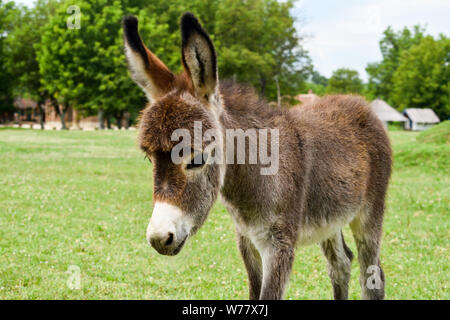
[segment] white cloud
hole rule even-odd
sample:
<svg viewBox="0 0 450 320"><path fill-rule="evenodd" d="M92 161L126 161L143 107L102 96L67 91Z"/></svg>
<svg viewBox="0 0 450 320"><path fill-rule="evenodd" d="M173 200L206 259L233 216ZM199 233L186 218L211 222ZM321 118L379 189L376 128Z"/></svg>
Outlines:
<svg viewBox="0 0 450 320"><path fill-rule="evenodd" d="M382 32L390 25L397 30L406 26L410 27L416 24L427 25L427 32L436 35L441 32L448 34L450 30L450 0L396 0L340 1L338 6L336 1L320 1L304 0L297 5L295 12L304 12L307 21L304 27L299 26L301 32L312 36L305 42L305 47L309 50L316 68L328 78L335 69L342 67L357 69L363 79L367 79L365 68L368 62L376 61L381 59L378 43L382 36Z"/></svg>

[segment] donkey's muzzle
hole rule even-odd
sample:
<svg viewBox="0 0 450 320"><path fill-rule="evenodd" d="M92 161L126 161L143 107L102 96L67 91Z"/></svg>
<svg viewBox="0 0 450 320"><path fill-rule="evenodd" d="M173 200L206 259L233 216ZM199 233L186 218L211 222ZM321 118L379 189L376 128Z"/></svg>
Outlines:
<svg viewBox="0 0 450 320"><path fill-rule="evenodd" d="M181 250L185 242L186 242L187 236L183 239L181 241L177 241L173 238L176 236L172 233L168 233L165 237L158 237L150 238L150 243L153 248L159 253L165 255L174 255L178 254Z"/></svg>
<svg viewBox="0 0 450 320"><path fill-rule="evenodd" d="M174 234L170 232L165 235L161 237L161 236L150 238L150 243L157 251L161 253L162 250L162 252L167 251L167 248L170 248L173 242Z"/></svg>
<svg viewBox="0 0 450 320"><path fill-rule="evenodd" d="M176 206L166 203L156 202L154 208L147 230L147 239L149 244L159 253L165 255L175 255L180 252L189 234L189 230L191 229L189 221L181 210Z"/></svg>

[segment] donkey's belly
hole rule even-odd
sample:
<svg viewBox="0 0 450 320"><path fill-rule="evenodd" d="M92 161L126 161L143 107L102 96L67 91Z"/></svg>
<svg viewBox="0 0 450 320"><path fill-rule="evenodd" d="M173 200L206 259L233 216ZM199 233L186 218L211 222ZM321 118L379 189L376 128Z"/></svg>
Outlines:
<svg viewBox="0 0 450 320"><path fill-rule="evenodd" d="M347 210L341 214L337 215L333 215L333 218L324 219L311 221L302 223L299 227L298 234L297 245L304 246L319 243L329 238L339 232L343 227L351 222L359 211L359 209ZM265 243L270 237L271 224L257 219L250 224L246 223L242 218L240 211L223 197L221 197L221 201L227 209L234 221L238 233L250 239L257 249L261 252L264 251Z"/></svg>
<svg viewBox="0 0 450 320"><path fill-rule="evenodd" d="M310 223L307 222L300 226L298 236L297 245L304 246L313 244L321 242L329 238L339 232L343 227L351 222L355 217L358 211L357 209L353 211L349 211L339 216L328 222L324 219L321 221Z"/></svg>

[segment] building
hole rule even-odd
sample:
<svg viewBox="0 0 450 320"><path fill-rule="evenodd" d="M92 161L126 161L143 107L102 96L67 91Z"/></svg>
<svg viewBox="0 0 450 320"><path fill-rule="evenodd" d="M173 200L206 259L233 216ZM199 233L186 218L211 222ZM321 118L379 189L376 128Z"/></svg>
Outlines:
<svg viewBox="0 0 450 320"><path fill-rule="evenodd" d="M370 106L372 110L383 123L386 128L389 123L397 123L401 122L405 123L409 120L408 119L384 101L380 99L374 99L370 104Z"/></svg>
<svg viewBox="0 0 450 320"><path fill-rule="evenodd" d="M15 122L20 123L26 122L33 123L35 122L39 123L39 110L36 102L30 99L19 98L14 101L14 106L16 110L14 118Z"/></svg>
<svg viewBox="0 0 450 320"><path fill-rule="evenodd" d="M93 130L99 127L98 116L90 116L84 117L81 113L69 106L65 113L65 117L64 118L67 129L74 129ZM60 115L56 111L54 106L48 100L45 106L45 129L61 129L62 125Z"/></svg>
<svg viewBox="0 0 450 320"><path fill-rule="evenodd" d="M33 127L34 124L39 124L39 110L36 102L30 99L19 98L14 101L14 106L16 110L14 114L14 122L22 126ZM71 107L66 110L64 119L67 129L78 129L93 130L99 127L98 118L97 116L83 116L76 110ZM56 111L54 107L48 99L43 107L44 113L44 129L61 129L62 125L60 116Z"/></svg>
<svg viewBox="0 0 450 320"><path fill-rule="evenodd" d="M307 94L300 94L296 96L295 95L295 99L299 101L301 103L298 105L302 105L316 101L319 97L313 93L314 92L310 89Z"/></svg>
<svg viewBox="0 0 450 320"><path fill-rule="evenodd" d="M415 131L423 131L431 127L440 122L439 118L432 109L426 108L422 109L418 108L408 108L403 111L403 115L408 119L405 123L405 129Z"/></svg>

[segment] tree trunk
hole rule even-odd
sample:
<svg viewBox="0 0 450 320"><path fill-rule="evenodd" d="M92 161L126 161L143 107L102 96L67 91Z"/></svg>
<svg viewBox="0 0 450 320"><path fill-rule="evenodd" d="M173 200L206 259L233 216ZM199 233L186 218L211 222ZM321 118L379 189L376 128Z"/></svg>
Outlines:
<svg viewBox="0 0 450 320"><path fill-rule="evenodd" d="M39 121L41 129L42 130L44 130L44 109L41 107L39 107Z"/></svg>
<svg viewBox="0 0 450 320"><path fill-rule="evenodd" d="M45 94L40 93L39 98L37 105L39 113L39 121L41 129L42 130L46 129L45 128L45 106L46 98Z"/></svg>
<svg viewBox="0 0 450 320"><path fill-rule="evenodd" d="M65 117L66 111L65 107L63 107L59 115L60 115L61 123L62 127L60 128L63 130L67 130L67 129L65 121Z"/></svg>
<svg viewBox="0 0 450 320"><path fill-rule="evenodd" d="M44 109L43 105L40 100L39 102L38 100L37 106L39 114L39 122L41 130L44 130Z"/></svg>
<svg viewBox="0 0 450 320"><path fill-rule="evenodd" d="M111 129L111 126L110 115L107 114L105 118L106 118L107 129Z"/></svg>
<svg viewBox="0 0 450 320"><path fill-rule="evenodd" d="M124 115L124 120L125 118L124 124L125 130L128 130L129 129L130 119L130 114L129 112L125 112Z"/></svg>
<svg viewBox="0 0 450 320"><path fill-rule="evenodd" d="M261 94L263 97L265 94L266 84L266 80L265 78L261 76L260 78Z"/></svg>
<svg viewBox="0 0 450 320"><path fill-rule="evenodd" d="M124 116L124 111L121 111L117 113L116 112L115 117L118 129L120 130L122 127L123 120Z"/></svg>
<svg viewBox="0 0 450 320"><path fill-rule="evenodd" d="M58 116L60 115L60 111L59 107L58 102L55 98L51 97L51 103L55 111Z"/></svg>
<svg viewBox="0 0 450 320"><path fill-rule="evenodd" d="M59 115L61 122L62 128L60 129L65 130L67 129L65 122L65 110L66 112L64 105L61 109L58 102L55 98L51 97L51 102L54 108L56 113Z"/></svg>
<svg viewBox="0 0 450 320"><path fill-rule="evenodd" d="M122 117L118 116L120 117L116 117L116 121L118 129L120 130L122 127Z"/></svg>
<svg viewBox="0 0 450 320"><path fill-rule="evenodd" d="M104 110L100 109L99 109L98 113L99 129L102 130L105 128L104 123Z"/></svg>
<svg viewBox="0 0 450 320"><path fill-rule="evenodd" d="M281 98L280 89L278 77L276 77L275 80L276 80L277 94L277 103L278 107L281 107Z"/></svg>

